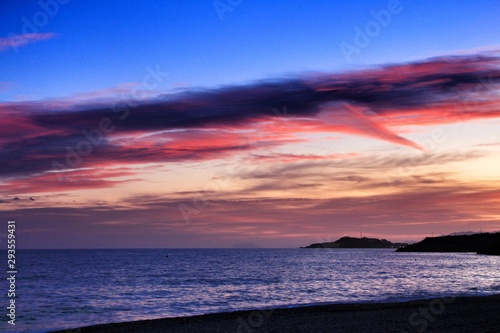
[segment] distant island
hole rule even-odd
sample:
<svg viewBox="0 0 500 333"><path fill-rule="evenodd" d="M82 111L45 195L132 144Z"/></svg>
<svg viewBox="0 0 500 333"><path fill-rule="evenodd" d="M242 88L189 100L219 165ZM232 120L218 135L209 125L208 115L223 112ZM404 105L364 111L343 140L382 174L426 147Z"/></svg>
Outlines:
<svg viewBox="0 0 500 333"><path fill-rule="evenodd" d="M495 233L483 233L468 235L454 235L435 237L428 237L417 243L408 245L397 250L396 252L476 252L477 254L500 255L500 232Z"/></svg>
<svg viewBox="0 0 500 333"><path fill-rule="evenodd" d="M308 246L301 248L397 248L402 247L408 245L407 243L393 243L384 239L369 238L365 237L361 238L357 238L345 236L333 242L315 243Z"/></svg>

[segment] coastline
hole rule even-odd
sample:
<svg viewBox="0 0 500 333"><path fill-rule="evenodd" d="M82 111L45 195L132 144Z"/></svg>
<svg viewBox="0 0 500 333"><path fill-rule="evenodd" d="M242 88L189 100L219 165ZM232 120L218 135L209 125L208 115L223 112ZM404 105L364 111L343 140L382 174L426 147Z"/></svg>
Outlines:
<svg viewBox="0 0 500 333"><path fill-rule="evenodd" d="M166 332L186 333L223 332L251 333L256 332L298 332L302 333L333 332L407 332L495 332L500 326L500 293L489 296L476 296L451 298L438 298L389 303L357 303L318 305L260 310L251 310L200 315L194 316L157 319L87 326L76 329L53 331L49 333L71 333Z"/></svg>

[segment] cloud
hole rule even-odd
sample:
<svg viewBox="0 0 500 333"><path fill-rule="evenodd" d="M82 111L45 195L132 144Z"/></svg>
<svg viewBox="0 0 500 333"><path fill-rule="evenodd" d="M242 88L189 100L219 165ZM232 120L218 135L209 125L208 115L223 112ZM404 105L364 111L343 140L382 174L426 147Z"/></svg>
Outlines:
<svg viewBox="0 0 500 333"><path fill-rule="evenodd" d="M5 179L0 190L0 194L5 194L14 193L18 194L35 193L67 191L102 188L106 187L110 187L136 180L134 171L123 168L119 169L77 169L64 172L64 182L57 181L57 177L50 173L39 174L29 177L29 179ZM115 179L125 177L128 179Z"/></svg>
<svg viewBox="0 0 500 333"><path fill-rule="evenodd" d="M29 33L31 34L12 35L8 37L0 37L0 52L8 50L10 48L16 49L22 46L40 41L52 39L58 36L54 33Z"/></svg>
<svg viewBox="0 0 500 333"><path fill-rule="evenodd" d="M403 145L414 148L420 150L425 150L421 146L416 143L402 137L396 134L381 124L371 119L366 115L368 111L362 112L363 110L360 108L355 107L344 102L344 106L349 112L352 117L351 118L352 128L355 128L359 130L360 134L377 138L391 142L397 144Z"/></svg>
<svg viewBox="0 0 500 333"><path fill-rule="evenodd" d="M114 165L151 162L158 163L223 159L242 152L251 152L263 147L267 148L304 142L303 134L328 133L345 133L364 136L422 150L419 145L397 133L403 126L428 125L487 118L500 117L499 101L496 93L500 79L500 57L494 53L436 58L423 61L350 72L328 74L324 73L288 78L271 79L242 85L205 89L197 89L140 100L82 100L80 96L72 104L67 100L51 100L0 104L1 123L0 128L0 157L4 162L0 168L0 177L27 176L52 171L56 161L60 170L82 167L97 168Z"/></svg>
<svg viewBox="0 0 500 333"><path fill-rule="evenodd" d="M343 170L358 170L362 175L370 172L385 173L390 173L393 177L398 177L397 168L405 169L404 176L410 175L412 170L426 166L441 165L456 162L467 161L483 157L489 154L482 151L444 151L439 153L435 152L431 153L417 152L410 155L392 154L386 155L362 154L364 155L351 154L316 156L302 155L293 155L293 158L288 158L285 163L273 165L265 169L255 168L248 172L242 171L239 176L245 179L293 179L302 177L306 175L317 175L319 170L334 170L338 169ZM255 156L258 160L262 156Z"/></svg>
<svg viewBox="0 0 500 333"><path fill-rule="evenodd" d="M345 234L358 235L360 230L366 235L397 240L408 240L407 235L411 235L412 239L419 238L435 233L450 233L456 230L497 230L500 226L498 218L500 211L497 203L500 199L499 189L472 187L451 183L445 186L381 195L368 195L361 197L347 196L339 198L317 199L288 199L266 198L255 200L220 200L216 198L209 203L209 208L192 217L190 225L186 224L179 212L179 204L193 202L163 195L145 196L132 196L115 205L103 205L99 202L71 207L58 207L38 201L36 205L22 206L13 211L0 211L0 219L22 217L23 223L19 225L25 244L33 248L54 247L71 247L87 239L85 246L141 247L213 247L230 246L235 242L251 239L270 247L303 246L316 241L315 237L330 236L335 239ZM35 233L42 225L45 230ZM58 234L57 240L49 235ZM108 242L111 236L113 243Z"/></svg>

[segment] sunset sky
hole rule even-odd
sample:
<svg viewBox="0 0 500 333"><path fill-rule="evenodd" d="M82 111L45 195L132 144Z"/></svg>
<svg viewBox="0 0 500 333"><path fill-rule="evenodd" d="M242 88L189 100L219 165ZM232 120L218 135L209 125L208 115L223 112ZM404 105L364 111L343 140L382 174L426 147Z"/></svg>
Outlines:
<svg viewBox="0 0 500 333"><path fill-rule="evenodd" d="M419 240L426 236L465 231L500 231L500 23L500 7L497 0L458 1L265 1L261 0L181 1L41 1L5 1L0 4L0 221L17 220L17 243L24 248L231 247L249 243L262 247L300 247L316 242L334 241L343 235L377 237L395 241Z"/></svg>

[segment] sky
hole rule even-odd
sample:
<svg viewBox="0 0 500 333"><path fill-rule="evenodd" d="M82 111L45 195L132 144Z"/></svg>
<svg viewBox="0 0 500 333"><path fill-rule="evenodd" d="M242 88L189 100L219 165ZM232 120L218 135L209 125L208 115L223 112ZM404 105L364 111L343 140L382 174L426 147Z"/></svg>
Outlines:
<svg viewBox="0 0 500 333"><path fill-rule="evenodd" d="M17 244L22 248L129 248L296 247L335 240L345 235L383 238L393 241L417 241L425 237L464 231L500 231L500 89L499 4L495 1L359 1L320 1L308 2L244 0L154 1L105 1L49 0L19 2L11 0L0 3L0 221L16 220ZM7 234L0 231L0 242Z"/></svg>

